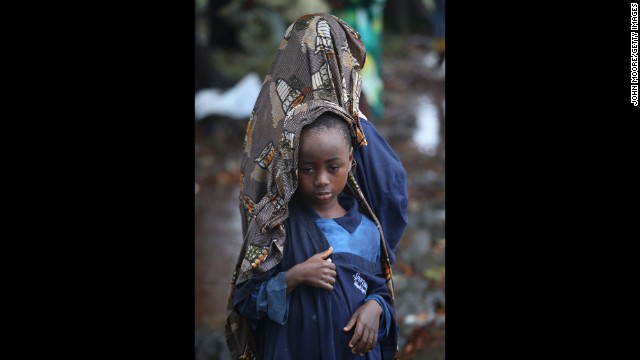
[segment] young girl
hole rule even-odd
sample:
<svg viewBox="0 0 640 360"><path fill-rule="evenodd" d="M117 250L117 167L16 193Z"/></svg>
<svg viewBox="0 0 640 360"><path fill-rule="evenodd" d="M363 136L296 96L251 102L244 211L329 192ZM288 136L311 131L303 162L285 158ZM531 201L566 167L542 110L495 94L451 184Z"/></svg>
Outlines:
<svg viewBox="0 0 640 360"><path fill-rule="evenodd" d="M406 176L401 164L389 146L366 120L359 118L360 71L365 59L364 48L358 34L338 18L323 14L302 16L289 27L263 86L247 128L242 164L241 209L245 242L239 256L229 299L227 327L227 342L233 358L293 359L343 359L348 358L393 359L397 354L397 334L390 267L394 251L406 224Z"/></svg>

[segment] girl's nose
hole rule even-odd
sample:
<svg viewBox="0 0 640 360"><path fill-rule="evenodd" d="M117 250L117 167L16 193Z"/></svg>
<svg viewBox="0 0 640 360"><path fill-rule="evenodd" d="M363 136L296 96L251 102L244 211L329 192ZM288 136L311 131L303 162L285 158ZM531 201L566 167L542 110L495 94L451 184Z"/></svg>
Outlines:
<svg viewBox="0 0 640 360"><path fill-rule="evenodd" d="M319 187L323 187L329 184L329 177L326 171L319 171L315 180L315 185Z"/></svg>

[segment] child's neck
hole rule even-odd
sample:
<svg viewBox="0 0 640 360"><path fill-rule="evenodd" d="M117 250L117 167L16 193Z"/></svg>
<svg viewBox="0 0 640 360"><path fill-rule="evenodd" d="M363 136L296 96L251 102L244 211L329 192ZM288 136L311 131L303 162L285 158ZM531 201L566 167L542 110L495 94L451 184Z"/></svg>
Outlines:
<svg viewBox="0 0 640 360"><path fill-rule="evenodd" d="M314 207L315 212L322 218L339 218L344 216L348 212L338 203L340 202L336 201L335 202L327 206L319 208L318 207Z"/></svg>

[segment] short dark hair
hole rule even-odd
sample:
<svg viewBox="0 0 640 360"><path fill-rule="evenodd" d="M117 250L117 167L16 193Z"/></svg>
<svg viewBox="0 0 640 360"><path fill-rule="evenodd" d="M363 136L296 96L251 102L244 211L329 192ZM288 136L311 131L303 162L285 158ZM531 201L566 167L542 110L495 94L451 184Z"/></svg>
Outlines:
<svg viewBox="0 0 640 360"><path fill-rule="evenodd" d="M352 142L350 131L347 122L337 115L328 111L323 113L319 116L312 122L308 124L303 127L302 131L315 131L328 130L333 129L338 130L342 133L343 137L348 145L351 146Z"/></svg>

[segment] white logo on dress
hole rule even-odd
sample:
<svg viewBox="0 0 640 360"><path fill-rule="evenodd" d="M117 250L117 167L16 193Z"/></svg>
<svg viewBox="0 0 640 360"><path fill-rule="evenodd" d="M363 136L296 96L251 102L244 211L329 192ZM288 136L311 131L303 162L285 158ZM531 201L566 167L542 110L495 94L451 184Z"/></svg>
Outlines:
<svg viewBox="0 0 640 360"><path fill-rule="evenodd" d="M354 286L360 290L365 295L368 287L368 285L364 279L360 277L360 273L358 273L353 276L354 280Z"/></svg>

